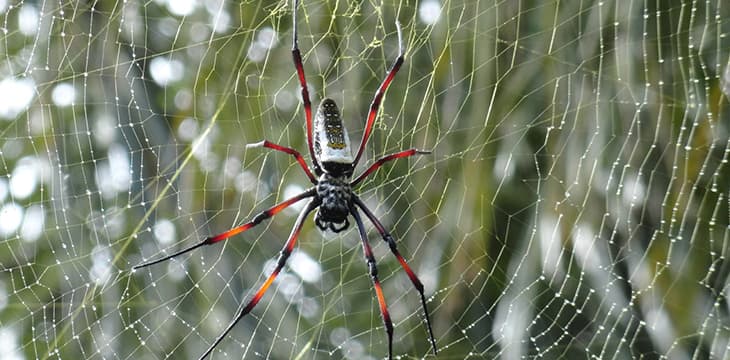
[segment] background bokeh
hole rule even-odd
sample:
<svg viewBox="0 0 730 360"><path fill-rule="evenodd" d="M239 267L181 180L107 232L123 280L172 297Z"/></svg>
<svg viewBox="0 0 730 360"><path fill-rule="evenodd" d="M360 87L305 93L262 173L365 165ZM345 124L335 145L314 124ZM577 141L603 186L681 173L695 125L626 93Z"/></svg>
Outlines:
<svg viewBox="0 0 730 360"><path fill-rule="evenodd" d="M395 161L379 170L356 190L395 235L401 251L424 282L441 359L522 358L727 358L730 341L730 305L727 300L730 229L730 115L727 108L730 91L730 5L722 0L568 1L350 1L303 0L298 10L300 45L313 104L328 96L339 103L354 146L358 145L370 100L398 52L395 19L402 23L406 61L385 97L364 161L409 148L433 149L433 154ZM298 212L295 206L245 234L170 261L133 272L130 267L243 223L259 212L308 186L307 178L289 155L244 146L265 139L306 152L303 111L291 56L292 2L259 0L0 1L0 359L197 359L270 272ZM373 359L387 357L387 341L356 231L323 234L308 220L289 264L252 314L242 320L211 356L216 359ZM417 293L377 232L367 225L395 327L394 353L400 358L432 357Z"/></svg>

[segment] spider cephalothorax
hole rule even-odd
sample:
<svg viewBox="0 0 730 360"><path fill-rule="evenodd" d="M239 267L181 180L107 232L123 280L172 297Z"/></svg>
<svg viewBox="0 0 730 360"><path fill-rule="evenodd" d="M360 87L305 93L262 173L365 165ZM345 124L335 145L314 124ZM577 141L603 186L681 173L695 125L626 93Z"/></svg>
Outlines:
<svg viewBox="0 0 730 360"><path fill-rule="evenodd" d="M315 216L315 222L318 227L323 230L329 229L337 233L349 228L349 222L347 218L353 205L353 201L349 177L341 176L335 176L325 173L319 177L316 187L317 197L321 203Z"/></svg>
<svg viewBox="0 0 730 360"><path fill-rule="evenodd" d="M297 41L296 14L294 10L293 48L292 53L300 85L306 121L308 148L312 163L311 169L298 151L265 140L249 146L261 146L293 155L314 186L256 215L249 222L209 238L169 255L137 265L135 269L152 265L191 251L201 246L213 244L246 231L301 200L309 198L296 221L288 240L281 251L275 268L251 299L239 309L234 319L199 359L207 357L232 329L238 321L253 309L281 271L294 248L305 219L312 211L317 210L314 220L319 229L340 232L349 227L348 216L352 216L356 223L368 267L368 271L374 287L379 307L388 338L388 355L392 359L393 327L377 272L376 262L360 214L360 210L369 219L401 266L420 295L431 344L436 354L436 345L430 322L423 285L398 250L396 242L380 221L352 190L356 186L385 163L392 160L430 152L413 149L406 150L380 158L352 181L352 174L361 157L370 134L384 94L403 62L401 26L396 22L400 53L372 100L361 142L355 157L353 159L348 136L335 101L326 98L321 102L313 122L309 95L300 52ZM298 2L295 0L295 10Z"/></svg>

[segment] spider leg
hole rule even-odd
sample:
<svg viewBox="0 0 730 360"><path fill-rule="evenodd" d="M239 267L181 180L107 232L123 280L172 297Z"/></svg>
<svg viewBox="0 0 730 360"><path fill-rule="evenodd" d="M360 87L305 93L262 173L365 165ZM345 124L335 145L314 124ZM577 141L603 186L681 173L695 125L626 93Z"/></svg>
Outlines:
<svg viewBox="0 0 730 360"><path fill-rule="evenodd" d="M304 221L308 215L318 204L314 200L310 200L307 205L300 213L296 221L288 240L280 252L276 267L252 298L248 302L245 306L240 308L234 319L223 332L216 339L213 343L199 359L200 360L205 359L227 335L240 320L254 308L281 271L292 252L303 225Z"/></svg>
<svg viewBox="0 0 730 360"><path fill-rule="evenodd" d="M314 185L317 181L316 179L306 164L306 163L302 156L297 150L287 147L276 144L266 140L260 142L246 145L247 148L259 147L263 147L286 153L294 156L297 161L308 177Z"/></svg>
<svg viewBox="0 0 730 360"><path fill-rule="evenodd" d="M354 202L365 214L373 224L383 239L389 246L391 252L397 259L401 266L407 274L411 282L419 293L424 312L430 340L434 354L438 353L435 339L433 333L428 310L424 293L424 288L422 283L399 252L395 241L391 235L377 218L358 197L354 197Z"/></svg>
<svg viewBox="0 0 730 360"><path fill-rule="evenodd" d="M315 172L319 175L322 173L320 165L315 155L313 140L313 128L311 104L306 80L300 51L298 46L297 17L297 9L299 4L299 0L294 0L294 5L292 18L293 20L293 39L292 52L293 60L297 73L301 89L301 95L305 112L307 137L308 148Z"/></svg>
<svg viewBox="0 0 730 360"><path fill-rule="evenodd" d="M388 155L381 158L374 163L365 171L349 184L353 187L357 186L358 184L373 172L380 168L384 163L400 158L408 157L419 154L430 154L432 151L419 150L415 148L411 149Z"/></svg>
<svg viewBox="0 0 730 360"><path fill-rule="evenodd" d="M167 256L140 264L133 266L134 270L156 264L165 261L193 250L199 247L216 243L243 232L259 224L264 220L269 218L295 203L305 198L311 197L315 195L316 189L310 189L302 193L286 200L256 215L252 220L247 223L229 230L223 233L209 237L198 243Z"/></svg>
<svg viewBox="0 0 730 360"><path fill-rule="evenodd" d="M380 86L372 101L369 111L366 125L357 154L352 164L353 168L357 165L366 145L372 130L375 118L377 114L382 101L383 96L393 79L399 70L404 61L404 58L402 42L402 35L400 23L396 21L396 25L398 37L399 49L399 53L388 74Z"/></svg>
<svg viewBox="0 0 730 360"><path fill-rule="evenodd" d="M362 243L364 253L368 266L368 270L375 289L383 322L388 336L388 359L392 359L393 327L385 299L380 282L378 278L378 272L375 259L368 241L363 222L357 210L353 207L350 211L356 222Z"/></svg>

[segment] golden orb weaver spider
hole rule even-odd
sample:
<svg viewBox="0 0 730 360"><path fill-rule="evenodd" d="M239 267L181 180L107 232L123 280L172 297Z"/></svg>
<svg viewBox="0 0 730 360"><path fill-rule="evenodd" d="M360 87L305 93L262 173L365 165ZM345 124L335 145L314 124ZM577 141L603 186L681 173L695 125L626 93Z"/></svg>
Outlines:
<svg viewBox="0 0 730 360"><path fill-rule="evenodd" d="M399 252L394 239L375 215L351 189L388 161L430 152L413 148L380 158L353 180L351 180L355 168L361 157L370 135L384 94L404 61L401 28L396 20L399 54L375 95L369 109L366 125L356 157L352 157L349 139L335 102L327 98L323 99L318 108L313 125L311 106L300 51L298 47L296 12L299 1L294 0L293 19L293 40L292 55L301 89L301 95L305 112L308 149L312 160L312 170L308 166L299 151L264 140L246 147L263 147L290 154L294 157L314 186L258 214L249 222L217 235L209 237L198 243L167 256L136 265L135 270L165 261L191 251L201 246L213 244L246 231L303 199L310 199L299 215L288 239L279 255L275 269L245 306L240 307L234 319L199 358L201 360L207 357L235 326L237 322L254 308L281 271L293 250L304 221L311 212L316 209L315 224L323 231L329 229L335 232L341 232L349 227L348 214L353 217L357 226L370 276L374 286L382 319L388 338L388 358L392 360L393 326L379 280L376 264L358 208L366 215L386 243L418 292L424 312L430 341L435 355L437 351L422 283Z"/></svg>

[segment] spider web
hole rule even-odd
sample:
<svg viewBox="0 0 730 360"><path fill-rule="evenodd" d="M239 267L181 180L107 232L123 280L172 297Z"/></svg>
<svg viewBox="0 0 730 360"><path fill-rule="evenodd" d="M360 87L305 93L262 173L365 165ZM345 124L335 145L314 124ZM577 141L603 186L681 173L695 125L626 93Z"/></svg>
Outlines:
<svg viewBox="0 0 730 360"><path fill-rule="evenodd" d="M314 106L326 95L339 103L354 146L359 143L369 103L397 53L396 18L402 23L407 60L387 93L364 158L366 164L383 155L414 147L433 150L433 154L395 161L382 168L355 190L394 234L400 250L424 283L440 358L727 358L730 344L730 305L727 300L730 227L729 121L730 70L730 6L722 1L469 1L372 2L304 0L299 9L300 46ZM291 1L10 1L0 0L0 267L0 359L129 359L198 358L271 272L300 208L295 207L228 241L132 273L131 267L227 230L308 186L307 178L289 155L244 146L265 139L306 152L303 111L291 55ZM336 234L320 232L309 219L288 265L252 313L241 321L210 356L217 359L371 359L387 357L387 340L356 230ZM418 295L386 245L368 223L369 241L373 246L394 325L394 356L402 358L432 357Z"/></svg>

